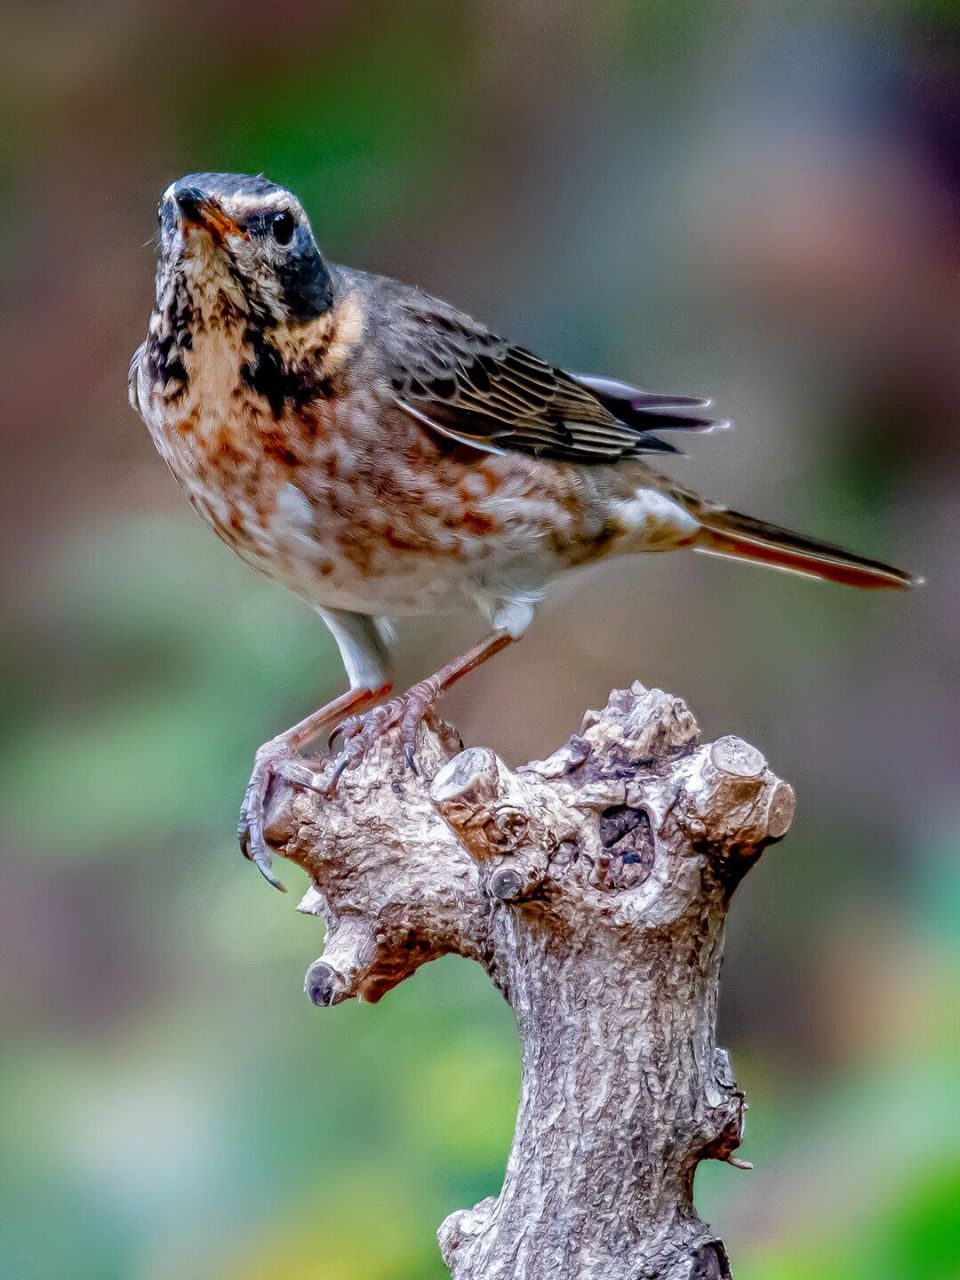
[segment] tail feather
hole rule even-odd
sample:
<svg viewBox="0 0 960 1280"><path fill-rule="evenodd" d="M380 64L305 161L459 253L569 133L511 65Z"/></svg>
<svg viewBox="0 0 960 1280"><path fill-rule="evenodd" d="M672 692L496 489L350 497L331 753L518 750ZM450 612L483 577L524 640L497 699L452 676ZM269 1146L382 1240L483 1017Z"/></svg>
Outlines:
<svg viewBox="0 0 960 1280"><path fill-rule="evenodd" d="M854 554L834 545L719 507L699 502L693 512L702 524L693 549L706 553L759 563L783 570L865 589L906 589L923 581L890 565Z"/></svg>

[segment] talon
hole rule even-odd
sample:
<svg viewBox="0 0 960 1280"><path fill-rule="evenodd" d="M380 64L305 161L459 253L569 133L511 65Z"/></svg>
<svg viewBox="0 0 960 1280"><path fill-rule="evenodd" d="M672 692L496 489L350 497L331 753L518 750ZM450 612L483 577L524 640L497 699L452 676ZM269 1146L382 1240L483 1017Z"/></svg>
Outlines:
<svg viewBox="0 0 960 1280"><path fill-rule="evenodd" d="M423 682L423 686L416 686L404 697L394 699L363 714L344 721L331 733L331 742L337 734L342 735L343 742L340 756L333 770L327 790L332 794L344 772L358 762L386 732L398 727L405 764L415 776L419 776L415 753L418 728L427 709L436 697L437 691L431 682Z"/></svg>
<svg viewBox="0 0 960 1280"><path fill-rule="evenodd" d="M337 723L331 731L327 741L328 753L332 752L333 744L337 737L341 738L344 746L364 732L368 720L383 712L384 708L376 707L365 715L353 715Z"/></svg>
<svg viewBox="0 0 960 1280"><path fill-rule="evenodd" d="M272 863L272 854L265 846L254 852L252 860L265 880L276 889L283 893L287 892L285 885L274 876L271 869Z"/></svg>
<svg viewBox="0 0 960 1280"><path fill-rule="evenodd" d="M332 754L335 740L340 737L346 740L350 726L357 717L351 717L346 720L338 722L331 730L327 738L326 746L328 754Z"/></svg>
<svg viewBox="0 0 960 1280"><path fill-rule="evenodd" d="M280 775L281 768L288 758L289 752L284 742L272 742L257 752L252 775L248 784L241 810L238 837L243 856L253 862L266 881L279 891L286 892L286 888L272 873L272 854L266 843L264 832L264 813L271 782Z"/></svg>
<svg viewBox="0 0 960 1280"><path fill-rule="evenodd" d="M417 775L418 771L415 759L415 753L418 731L423 718L423 711L419 704L415 703L408 707L401 725L401 739L405 758L409 768Z"/></svg>
<svg viewBox="0 0 960 1280"><path fill-rule="evenodd" d="M350 758L344 752L335 765L331 773L329 781L327 785L327 793L331 796L335 794L339 780L351 763Z"/></svg>
<svg viewBox="0 0 960 1280"><path fill-rule="evenodd" d="M336 772L331 784L306 763L300 753L307 744L322 736L331 722L339 727L334 732L351 723L344 718L382 693L364 687L351 690L261 746L255 754L253 770L242 802L238 836L242 854L255 864L265 880L278 890L285 892L285 887L272 873L273 855L265 840L266 809L273 783L281 779L292 785L328 795L335 786Z"/></svg>

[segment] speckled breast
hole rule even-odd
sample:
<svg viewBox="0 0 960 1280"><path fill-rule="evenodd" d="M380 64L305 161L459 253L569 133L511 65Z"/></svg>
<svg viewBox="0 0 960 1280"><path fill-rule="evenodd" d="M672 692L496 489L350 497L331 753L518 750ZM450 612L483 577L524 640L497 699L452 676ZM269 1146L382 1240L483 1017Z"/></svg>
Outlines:
<svg viewBox="0 0 960 1280"><path fill-rule="evenodd" d="M249 564L292 588L311 603L372 613L451 612L476 605L479 599L538 593L557 568L594 556L616 531L594 504L587 503L575 469L447 446L372 391L358 391L276 418L236 385L229 394L197 395L203 388L191 384L191 394L175 405L142 394L155 443L202 518Z"/></svg>

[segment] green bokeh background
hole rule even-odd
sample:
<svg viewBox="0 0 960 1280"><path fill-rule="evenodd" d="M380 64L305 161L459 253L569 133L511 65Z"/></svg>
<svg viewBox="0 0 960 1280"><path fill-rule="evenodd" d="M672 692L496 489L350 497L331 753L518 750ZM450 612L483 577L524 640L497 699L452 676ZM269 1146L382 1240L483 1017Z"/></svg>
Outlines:
<svg viewBox="0 0 960 1280"><path fill-rule="evenodd" d="M297 189L331 258L395 274L450 297L556 361L672 390L713 393L738 430L700 440L675 473L715 497L925 571L929 585L909 598L870 598L690 556L606 566L559 588L526 641L451 695L447 709L466 735L517 762L550 751L612 687L638 677L686 696L708 735L737 732L757 744L799 793L796 828L743 885L731 919L720 1028L751 1106L743 1152L756 1169L701 1168L697 1203L726 1239L739 1280L956 1280L960 1275L960 874L957 857L960 702L957 446L960 340L960 13L950 4L718 4L711 0L235 4L106 0L102 3L6 5L0 65L0 335L4 624L0 636L0 1013L0 1276L23 1280L421 1280L444 1275L433 1233L443 1216L498 1190L519 1089L512 1017L478 969L452 959L428 967L378 1005L313 1011L300 992L301 973L322 948L319 925L267 890L234 849L236 811L256 745L342 686L332 642L306 607L250 573L199 526L125 402L126 359L140 340L151 301L153 206L166 183L189 169L261 170ZM415 679L479 631L470 621L402 627L400 674Z"/></svg>

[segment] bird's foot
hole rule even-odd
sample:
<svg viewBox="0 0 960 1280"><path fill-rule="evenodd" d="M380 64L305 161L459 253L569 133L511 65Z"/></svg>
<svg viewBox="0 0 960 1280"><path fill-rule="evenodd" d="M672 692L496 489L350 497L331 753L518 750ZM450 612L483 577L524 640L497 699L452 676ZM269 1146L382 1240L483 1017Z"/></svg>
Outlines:
<svg viewBox="0 0 960 1280"><path fill-rule="evenodd" d="M341 750L330 779L331 793L336 790L337 783L344 772L356 766L375 745L391 730L399 729L398 740L407 766L415 775L418 771L416 761L417 738L422 724L430 716L442 691L440 681L435 676L414 685L402 695L378 706L367 712L347 718L334 729L330 741L339 736L341 740ZM444 735L459 742L452 729L438 721L436 726L444 731Z"/></svg>
<svg viewBox="0 0 960 1280"><path fill-rule="evenodd" d="M314 771L296 755L287 735L281 735L260 746L255 756L253 770L242 802L238 838L243 855L255 864L265 879L278 890L285 892L285 887L272 873L273 854L265 838L266 812L273 789L278 782L318 790L323 789Z"/></svg>
<svg viewBox="0 0 960 1280"><path fill-rule="evenodd" d="M255 754L254 765L241 808L238 838L243 855L253 862L271 885L285 891L283 886L272 874L272 853L265 839L266 812L273 789L278 782L322 792L326 790L326 779L317 775L298 753L319 736L331 725L389 691L387 684L379 689L363 687L352 689L319 709L282 734L262 745Z"/></svg>

